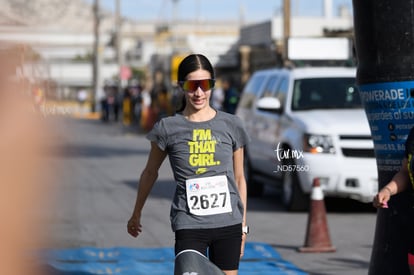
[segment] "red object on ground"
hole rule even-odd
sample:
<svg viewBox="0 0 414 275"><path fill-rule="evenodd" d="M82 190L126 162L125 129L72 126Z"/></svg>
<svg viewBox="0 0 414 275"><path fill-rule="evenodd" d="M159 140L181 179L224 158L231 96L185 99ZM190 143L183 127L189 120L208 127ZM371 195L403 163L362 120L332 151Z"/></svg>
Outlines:
<svg viewBox="0 0 414 275"><path fill-rule="evenodd" d="M410 266L414 266L414 255L409 253L408 256L408 263Z"/></svg>

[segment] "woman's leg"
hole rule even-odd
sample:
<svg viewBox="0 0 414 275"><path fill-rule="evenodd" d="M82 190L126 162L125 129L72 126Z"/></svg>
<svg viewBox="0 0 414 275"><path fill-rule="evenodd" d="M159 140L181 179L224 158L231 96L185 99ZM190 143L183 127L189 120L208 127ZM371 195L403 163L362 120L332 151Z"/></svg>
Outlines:
<svg viewBox="0 0 414 275"><path fill-rule="evenodd" d="M214 232L215 237L209 248L209 257L211 261L226 273L226 275L236 275L238 272L240 257L242 237L242 224L221 228L216 229Z"/></svg>

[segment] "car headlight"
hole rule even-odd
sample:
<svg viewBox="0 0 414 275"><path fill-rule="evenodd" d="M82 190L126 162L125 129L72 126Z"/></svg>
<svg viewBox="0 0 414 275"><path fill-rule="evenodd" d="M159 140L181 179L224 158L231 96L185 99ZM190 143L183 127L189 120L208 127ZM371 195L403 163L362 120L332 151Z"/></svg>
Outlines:
<svg viewBox="0 0 414 275"><path fill-rule="evenodd" d="M304 150L305 152L316 153L335 153L332 137L328 135L323 135L305 134L304 139Z"/></svg>

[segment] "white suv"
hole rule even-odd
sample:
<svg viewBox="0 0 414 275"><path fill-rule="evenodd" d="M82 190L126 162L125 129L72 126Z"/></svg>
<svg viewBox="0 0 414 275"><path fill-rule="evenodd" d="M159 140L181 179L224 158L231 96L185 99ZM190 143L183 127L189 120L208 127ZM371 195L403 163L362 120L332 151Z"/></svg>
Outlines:
<svg viewBox="0 0 414 275"><path fill-rule="evenodd" d="M367 118L361 103L359 93L355 85L355 68L328 67L324 68L308 67L310 68L280 69L271 69L254 72L244 89L236 113L244 122L252 140L246 148L245 161L245 171L248 184L248 193L252 196L262 195L264 184L272 184L282 188L283 200L287 209L291 211L305 210L308 204L313 181L318 178L326 196L350 198L366 203L370 202L377 191L377 170L373 143Z"/></svg>

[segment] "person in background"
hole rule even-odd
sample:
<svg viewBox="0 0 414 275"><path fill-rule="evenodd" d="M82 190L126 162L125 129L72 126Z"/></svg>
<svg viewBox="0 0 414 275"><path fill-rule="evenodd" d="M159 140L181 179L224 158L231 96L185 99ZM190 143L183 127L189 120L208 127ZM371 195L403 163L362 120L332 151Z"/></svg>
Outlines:
<svg viewBox="0 0 414 275"><path fill-rule="evenodd" d="M145 131L149 131L153 126L151 114L151 108L152 102L150 92L147 85L147 88L146 86L141 93L141 107L140 124L140 128Z"/></svg>
<svg viewBox="0 0 414 275"><path fill-rule="evenodd" d="M79 103L81 106L85 103L88 98L88 92L84 89L82 89L78 91L77 95L77 99Z"/></svg>
<svg viewBox="0 0 414 275"><path fill-rule="evenodd" d="M131 95L131 101L132 107L131 105L132 113L132 118L133 116L132 122L136 125L140 123L140 120L142 108L142 87L139 83L138 81L132 81L130 88L129 86L129 91Z"/></svg>
<svg viewBox="0 0 414 275"><path fill-rule="evenodd" d="M224 78L222 81L222 87L224 94L223 110L231 114L235 114L237 106L239 99L239 93L237 89L234 86L233 80L230 78Z"/></svg>
<svg viewBox="0 0 414 275"><path fill-rule="evenodd" d="M109 86L107 85L106 84L103 88L103 90L104 94L100 100L101 108L101 117L102 121L107 122L109 121L110 115L110 111L108 101L109 90Z"/></svg>
<svg viewBox="0 0 414 275"><path fill-rule="evenodd" d="M221 86L221 82L220 80L216 80L216 82L214 90L212 92L211 103L212 107L216 109L217 110L223 110L224 94L224 92Z"/></svg>
<svg viewBox="0 0 414 275"><path fill-rule="evenodd" d="M388 203L391 197L392 196L399 193L407 190L414 187L414 162L413 158L414 152L414 128L412 128L409 133L409 134L405 143L405 153L400 170L394 175L390 182L385 185L375 196L373 200L373 206L377 208L388 208ZM412 251L409 251L410 273L414 275L414 238L412 238L410 246Z"/></svg>
<svg viewBox="0 0 414 275"><path fill-rule="evenodd" d="M176 189L171 206L170 217L172 229L175 233L175 255L187 249L193 249L209 257L211 261L228 275L234 275L238 273L240 258L243 254L246 235L248 231L246 220L247 191L243 168L243 150L249 139L241 120L234 115L216 110L210 106L210 99L214 83L215 74L212 65L204 55L192 54L183 59L178 68L178 81L180 89L184 93L185 103L181 111L172 116L166 117L157 122L147 136L151 143L151 148L146 165L140 177L135 205L127 225L127 232L135 238L143 232L141 217L145 202L157 178L159 168L168 155L176 184Z"/></svg>

